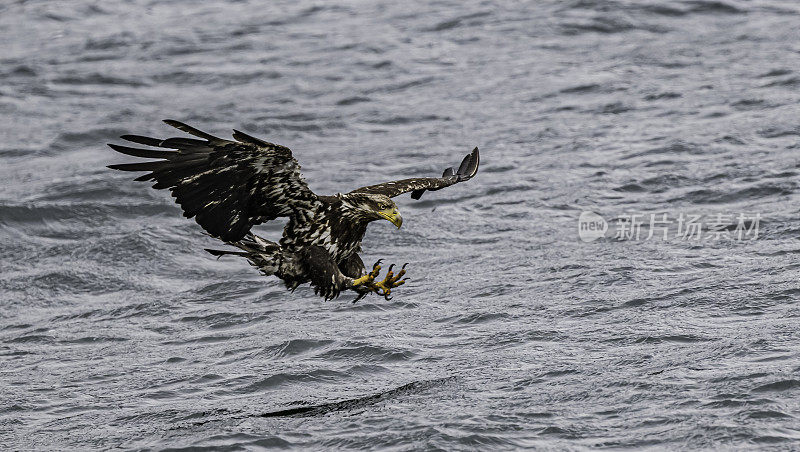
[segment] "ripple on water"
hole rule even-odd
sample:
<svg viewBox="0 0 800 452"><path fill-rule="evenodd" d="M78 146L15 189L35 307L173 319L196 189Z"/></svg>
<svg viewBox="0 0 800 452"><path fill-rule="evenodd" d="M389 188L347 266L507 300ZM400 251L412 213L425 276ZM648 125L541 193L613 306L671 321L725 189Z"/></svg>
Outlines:
<svg viewBox="0 0 800 452"><path fill-rule="evenodd" d="M483 313L476 313L461 315L450 316L444 318L436 319L435 322L440 323L471 324L480 324L490 322L497 320L504 320L513 318L512 316L506 313L485 312Z"/></svg>
<svg viewBox="0 0 800 452"><path fill-rule="evenodd" d="M294 339L286 341L264 348L259 354L266 357L270 356L275 357L290 357L305 354L316 350L325 349L336 341L325 339Z"/></svg>
<svg viewBox="0 0 800 452"><path fill-rule="evenodd" d="M182 322L201 324L213 329L222 329L243 327L248 325L265 321L270 319L270 315L259 315L252 313L243 313L218 312L202 316L185 316L178 319Z"/></svg>
<svg viewBox="0 0 800 452"><path fill-rule="evenodd" d="M790 181L775 183L771 182L756 184L746 188L728 190L700 189L691 191L681 196L669 200L669 202L674 203L709 204L722 204L736 202L740 202L744 200L766 198L777 196L787 196L793 194L796 188L797 183Z"/></svg>
<svg viewBox="0 0 800 452"><path fill-rule="evenodd" d="M363 397L337 402L314 405L303 402L295 402L295 404L302 404L302 406L265 413L260 417L308 417L325 415L332 412L345 411L351 411L364 408L375 404L403 396L421 393L432 390L457 381L457 377L446 377L441 379L418 381L412 382L387 391Z"/></svg>
<svg viewBox="0 0 800 452"><path fill-rule="evenodd" d="M787 379L764 384L756 387L752 389L752 392L758 393L767 392L776 392L793 390L800 387L800 380L792 379Z"/></svg>
<svg viewBox="0 0 800 452"><path fill-rule="evenodd" d="M348 360L374 362L406 361L417 355L413 351L373 345L362 343L347 342L337 347L324 352L315 356L315 358L325 360Z"/></svg>
<svg viewBox="0 0 800 452"><path fill-rule="evenodd" d="M231 389L231 391L237 394L247 394L256 393L277 388L286 385L295 385L300 383L307 384L316 384L330 382L343 382L348 380L352 377L350 373L326 369L316 369L303 372L285 373L277 373L250 383L240 387Z"/></svg>

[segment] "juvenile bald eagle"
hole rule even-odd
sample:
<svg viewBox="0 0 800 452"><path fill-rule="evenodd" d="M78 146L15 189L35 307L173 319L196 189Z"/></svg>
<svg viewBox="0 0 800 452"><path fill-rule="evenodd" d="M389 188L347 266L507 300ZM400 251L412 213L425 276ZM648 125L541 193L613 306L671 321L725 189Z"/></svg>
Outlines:
<svg viewBox="0 0 800 452"><path fill-rule="evenodd" d="M110 165L109 168L126 171L148 171L135 181L155 181L154 189L169 189L187 218L192 218L211 235L242 251L206 250L216 256L235 255L244 257L264 274L278 276L291 291L308 282L327 300L337 297L341 291L350 289L358 293L356 301L372 291L389 299L392 289L404 283L405 266L395 274L390 267L383 280L375 281L381 269L379 260L368 273L359 255L367 225L374 220L385 219L399 228L403 220L391 198L410 191L412 199L419 199L426 190L434 191L472 178L478 172L479 154L477 147L465 157L457 170L448 167L440 177L406 179L359 188L349 193L324 196L313 193L302 178L299 165L289 148L264 141L236 130L233 134L234 141L216 137L174 120L163 122L198 138L169 138L163 140L135 135L123 135L122 139L139 144L168 150L145 149L109 144L115 150L126 155L159 160L134 163ZM250 233L253 226L280 217L289 217L282 237L277 244Z"/></svg>

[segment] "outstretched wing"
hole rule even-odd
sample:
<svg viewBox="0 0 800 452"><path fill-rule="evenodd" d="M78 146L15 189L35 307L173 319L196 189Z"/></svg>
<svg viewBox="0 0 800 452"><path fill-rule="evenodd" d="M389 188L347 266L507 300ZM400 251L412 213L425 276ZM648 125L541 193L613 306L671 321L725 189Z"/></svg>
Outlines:
<svg viewBox="0 0 800 452"><path fill-rule="evenodd" d="M254 225L280 217L299 215L309 212L321 204L319 199L309 188L300 175L300 166L286 147L266 142L235 130L233 134L234 141L218 138L177 121L165 120L167 124L199 138L169 138L164 140L134 135L124 135L122 139L144 145L168 149L164 150L145 149L109 144L116 151L127 155L160 160L124 164L110 165L109 168L126 171L150 171L134 180L141 181L155 181L153 188L170 190L187 218L195 217L197 223L212 235L229 242L240 240Z"/></svg>
<svg viewBox="0 0 800 452"><path fill-rule="evenodd" d="M412 192L411 197L418 200L426 190L435 191L470 179L477 173L479 165L479 151L477 147L464 158L456 171L451 167L446 169L441 177L427 178L413 178L383 183L375 185L363 187L355 190L351 193L383 194L389 197L394 197L407 192Z"/></svg>

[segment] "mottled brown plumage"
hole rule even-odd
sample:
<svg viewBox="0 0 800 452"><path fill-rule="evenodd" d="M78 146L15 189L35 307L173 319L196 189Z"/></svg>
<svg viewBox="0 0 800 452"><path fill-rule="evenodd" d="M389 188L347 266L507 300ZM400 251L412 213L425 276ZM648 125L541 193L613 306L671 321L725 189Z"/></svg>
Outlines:
<svg viewBox="0 0 800 452"><path fill-rule="evenodd" d="M243 251L208 250L215 255L241 255L267 275L277 275L291 290L309 281L317 292L328 299L338 296L342 290L351 289L359 293L359 298L371 291L388 297L392 288L401 285L405 269L395 275L390 269L384 281L374 282L380 267L376 264L369 274L358 255L367 225L374 220L385 219L400 227L402 220L391 198L407 192L416 200L427 190L434 191L469 179L477 173L479 162L478 148L466 156L458 169L448 168L441 177L407 179L359 188L347 194L320 196L311 191L300 174L300 167L289 149L234 130L233 141L216 137L175 120L164 120L167 124L198 138L170 138L163 140L135 135L121 136L124 140L161 149L136 148L112 144L108 145L122 154L158 160L111 165L112 169L149 172L135 179L139 181L155 181L154 189L169 189L187 218L192 218L211 235ZM253 226L280 217L289 217L280 243L270 242L249 232Z"/></svg>

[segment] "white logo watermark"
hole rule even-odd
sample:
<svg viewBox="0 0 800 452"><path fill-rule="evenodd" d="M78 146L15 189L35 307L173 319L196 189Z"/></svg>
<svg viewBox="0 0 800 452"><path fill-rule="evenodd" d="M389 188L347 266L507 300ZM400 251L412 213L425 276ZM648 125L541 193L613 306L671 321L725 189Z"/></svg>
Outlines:
<svg viewBox="0 0 800 452"><path fill-rule="evenodd" d="M580 214L578 229L580 239L585 242L590 242L603 237L608 229L608 223L599 215L590 211L585 211Z"/></svg>
<svg viewBox="0 0 800 452"><path fill-rule="evenodd" d="M706 241L732 240L741 241L758 239L761 213L749 214L744 213L734 214L723 214L719 213L709 216L681 213L671 218L667 213L651 214L636 213L617 216L613 222L613 238L617 240L660 240L665 241L670 239ZM610 224L599 215L590 211L583 211L578 220L578 231L580 239L585 242L590 242L606 236Z"/></svg>

